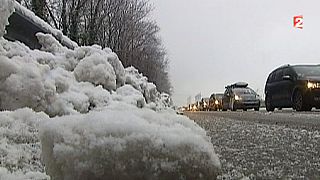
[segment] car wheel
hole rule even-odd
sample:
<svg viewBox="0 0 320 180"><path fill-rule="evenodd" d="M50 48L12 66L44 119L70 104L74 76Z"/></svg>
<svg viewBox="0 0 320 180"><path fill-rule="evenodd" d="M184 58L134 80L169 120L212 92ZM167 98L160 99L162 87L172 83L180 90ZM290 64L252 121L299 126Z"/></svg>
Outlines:
<svg viewBox="0 0 320 180"><path fill-rule="evenodd" d="M272 104L272 100L270 95L266 94L265 102L266 108L266 109L269 113L269 111L274 111L275 108L274 108Z"/></svg>
<svg viewBox="0 0 320 180"><path fill-rule="evenodd" d="M297 91L294 93L293 102L293 109L295 109L297 111L302 111L303 109L303 97L301 91Z"/></svg>
<svg viewBox="0 0 320 180"><path fill-rule="evenodd" d="M233 100L230 106L232 107L230 107L231 111L236 111L237 109L234 104L234 102Z"/></svg>
<svg viewBox="0 0 320 180"><path fill-rule="evenodd" d="M259 111L259 107L257 107L253 109L256 111Z"/></svg>
<svg viewBox="0 0 320 180"><path fill-rule="evenodd" d="M226 110L230 109L230 105L229 107L230 102L225 103L227 102L222 102L222 110L224 111L228 111Z"/></svg>
<svg viewBox="0 0 320 180"><path fill-rule="evenodd" d="M295 109L297 111L311 111L312 107L311 107L306 103L305 102L302 92L298 90L298 91L295 92L293 98L293 109Z"/></svg>

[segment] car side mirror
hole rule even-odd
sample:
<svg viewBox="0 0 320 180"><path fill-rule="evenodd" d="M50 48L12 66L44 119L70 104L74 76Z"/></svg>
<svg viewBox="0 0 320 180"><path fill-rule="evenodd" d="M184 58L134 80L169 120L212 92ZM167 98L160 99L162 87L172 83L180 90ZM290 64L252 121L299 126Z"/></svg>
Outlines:
<svg viewBox="0 0 320 180"><path fill-rule="evenodd" d="M284 80L292 80L291 76L290 75L286 75L281 78Z"/></svg>

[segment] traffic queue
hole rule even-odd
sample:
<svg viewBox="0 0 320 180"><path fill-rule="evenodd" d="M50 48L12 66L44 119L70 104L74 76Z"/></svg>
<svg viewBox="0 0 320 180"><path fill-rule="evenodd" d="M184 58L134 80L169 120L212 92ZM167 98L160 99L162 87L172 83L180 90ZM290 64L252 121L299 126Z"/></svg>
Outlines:
<svg viewBox="0 0 320 180"><path fill-rule="evenodd" d="M264 90L265 100L263 101L255 91L250 88L246 82L239 82L226 86L223 94L218 93L210 95L210 98L203 98L200 100L183 108L186 111L215 111L220 110L225 111L229 110L234 111L241 109L245 111L249 109L254 109L255 111L259 111L261 103L265 104L266 109L269 113L275 110L275 109L282 110L282 108L291 108L297 111L311 111L313 108L320 109L320 65L310 65L306 64L294 65L287 64L289 65L284 65L277 68L270 73L267 79Z"/></svg>
<svg viewBox="0 0 320 180"><path fill-rule="evenodd" d="M260 105L260 98L258 94L248 86L248 83L244 82L238 82L233 84L232 84L225 87L225 92L223 93L215 93L211 94L210 98L201 98L201 100L189 105L187 107L183 108L188 111L220 111L218 110L225 111L229 110L236 111L237 109L241 109L245 111L249 109L254 109L255 111L259 111Z"/></svg>
<svg viewBox="0 0 320 180"><path fill-rule="evenodd" d="M222 99L223 95L222 93L214 94L215 93L211 94L210 98L203 98L199 101L192 104L189 104L188 107L185 108L185 110L190 111L215 111L222 110Z"/></svg>

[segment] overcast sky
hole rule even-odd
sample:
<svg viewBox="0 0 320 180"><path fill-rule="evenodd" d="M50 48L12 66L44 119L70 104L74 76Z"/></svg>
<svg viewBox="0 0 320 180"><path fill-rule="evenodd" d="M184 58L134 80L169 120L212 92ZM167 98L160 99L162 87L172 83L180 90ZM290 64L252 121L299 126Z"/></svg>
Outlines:
<svg viewBox="0 0 320 180"><path fill-rule="evenodd" d="M202 97L209 97L212 92L224 92L225 85L239 81L247 81L250 87L262 94L267 76L272 70L284 64L294 64L315 63L320 64L320 0L314 0L193 0L151 0L154 6L153 17L161 28L160 35L168 52L170 60L170 73L174 90L173 99L177 105L186 105L188 96L192 96L193 102L195 95L201 92ZM293 17L297 15L304 15L304 29L293 28Z"/></svg>

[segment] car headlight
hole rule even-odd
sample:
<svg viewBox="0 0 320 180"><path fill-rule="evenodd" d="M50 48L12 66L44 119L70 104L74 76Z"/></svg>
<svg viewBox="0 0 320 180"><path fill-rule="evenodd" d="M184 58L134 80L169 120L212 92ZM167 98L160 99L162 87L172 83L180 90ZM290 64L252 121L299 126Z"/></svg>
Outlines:
<svg viewBox="0 0 320 180"><path fill-rule="evenodd" d="M240 100L240 97L237 95L235 95L234 99L235 97L235 100Z"/></svg>
<svg viewBox="0 0 320 180"><path fill-rule="evenodd" d="M308 81L307 86L309 89L314 88L314 86L315 84L311 82L309 82Z"/></svg>
<svg viewBox="0 0 320 180"><path fill-rule="evenodd" d="M219 101L217 100L215 100L215 104L218 105L219 103Z"/></svg>
<svg viewBox="0 0 320 180"><path fill-rule="evenodd" d="M309 89L320 88L320 83L309 82L308 81L307 86Z"/></svg>
<svg viewBox="0 0 320 180"><path fill-rule="evenodd" d="M195 104L193 107L193 110L196 110L197 108Z"/></svg>

